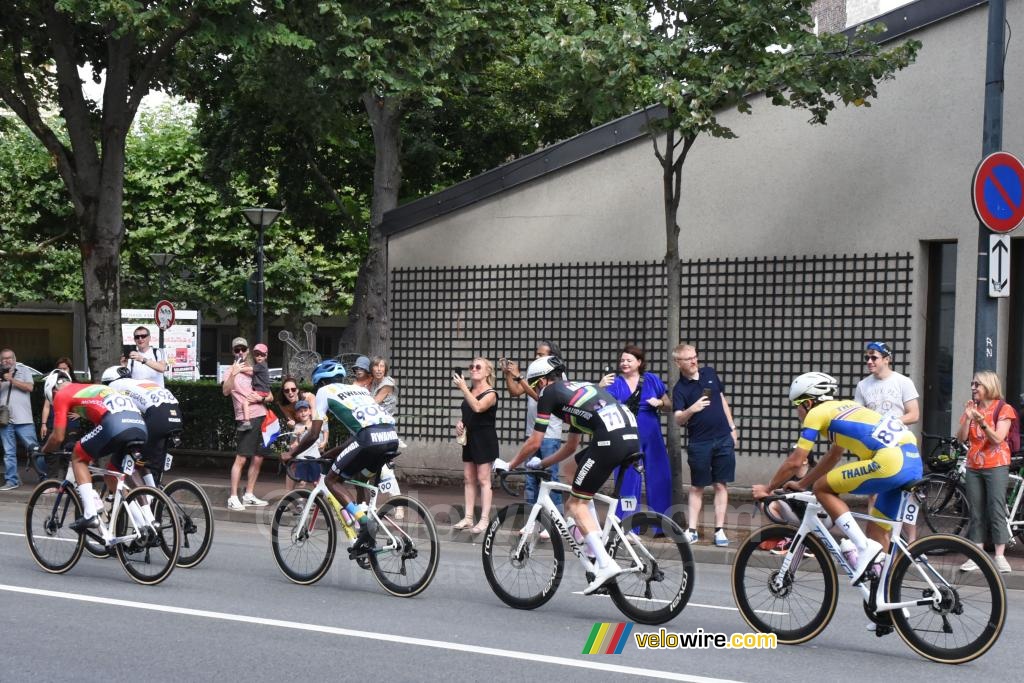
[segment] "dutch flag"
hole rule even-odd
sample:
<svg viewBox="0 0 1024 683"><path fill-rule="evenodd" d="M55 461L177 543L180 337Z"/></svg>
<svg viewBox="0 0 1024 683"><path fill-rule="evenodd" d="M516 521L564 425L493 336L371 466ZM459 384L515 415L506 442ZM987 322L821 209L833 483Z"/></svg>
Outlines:
<svg viewBox="0 0 1024 683"><path fill-rule="evenodd" d="M266 415L261 425L261 431L263 442L265 447L269 447L277 438L281 432L280 423L274 411L268 410Z"/></svg>

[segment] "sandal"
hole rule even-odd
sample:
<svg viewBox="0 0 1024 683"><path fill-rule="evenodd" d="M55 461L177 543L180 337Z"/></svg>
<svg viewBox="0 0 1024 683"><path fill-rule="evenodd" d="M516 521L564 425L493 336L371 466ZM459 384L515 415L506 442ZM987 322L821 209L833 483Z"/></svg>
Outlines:
<svg viewBox="0 0 1024 683"><path fill-rule="evenodd" d="M486 517L481 517L478 523L470 529L470 533L477 534L484 532L488 528L489 524L489 518L485 516Z"/></svg>
<svg viewBox="0 0 1024 683"><path fill-rule="evenodd" d="M453 530L464 530L469 528L473 526L473 519L468 516L451 526Z"/></svg>

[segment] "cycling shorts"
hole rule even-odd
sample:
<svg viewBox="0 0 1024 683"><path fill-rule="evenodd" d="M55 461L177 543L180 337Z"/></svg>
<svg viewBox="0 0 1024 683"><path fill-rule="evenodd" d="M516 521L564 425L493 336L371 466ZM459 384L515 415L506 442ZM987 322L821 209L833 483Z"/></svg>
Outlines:
<svg viewBox="0 0 1024 683"><path fill-rule="evenodd" d="M901 486L920 478L922 474L922 461L916 444L909 443L877 450L871 460L863 460L847 463L832 470L827 474L827 482L832 491L839 493L874 494L878 495L872 514L886 520L895 520L898 515L902 495Z"/></svg>
<svg viewBox="0 0 1024 683"><path fill-rule="evenodd" d="M165 466L167 437L182 430L181 414L179 404L161 404L152 407L147 410L144 416L148 437L145 445L142 450L142 459L146 467L153 472L162 472Z"/></svg>
<svg viewBox="0 0 1024 683"><path fill-rule="evenodd" d="M145 422L139 413L126 411L105 414L98 425L79 440L74 449L76 458L87 462L98 460L103 457L117 454L128 442L147 442L147 432ZM119 461L116 465L120 467Z"/></svg>
<svg viewBox="0 0 1024 683"><path fill-rule="evenodd" d="M639 441L635 430L623 429L611 433L595 434L589 445L576 456L577 470L573 481L571 496L589 501L628 456L640 451Z"/></svg>
<svg viewBox="0 0 1024 683"><path fill-rule="evenodd" d="M381 467L398 455L399 441L394 425L375 425L361 429L350 442L335 459L331 466L331 470L334 474L348 478L353 478L361 473L366 477L379 474Z"/></svg>

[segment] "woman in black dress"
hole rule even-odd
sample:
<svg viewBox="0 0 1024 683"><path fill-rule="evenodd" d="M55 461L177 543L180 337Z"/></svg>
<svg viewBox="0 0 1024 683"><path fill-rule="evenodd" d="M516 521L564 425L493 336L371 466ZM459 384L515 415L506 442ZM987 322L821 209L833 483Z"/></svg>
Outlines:
<svg viewBox="0 0 1024 683"><path fill-rule="evenodd" d="M474 534L483 532L488 527L492 496L490 482L492 465L498 455L499 447L495 424L497 407L497 397L493 364L488 360L477 356L469 366L469 377L472 382L471 389L464 377L457 373L453 373L452 383L463 392L464 399L461 405L462 419L455 424L456 434L463 446L465 510L465 517L452 527L457 530L468 529ZM481 516L477 524L473 524L477 485L480 489Z"/></svg>

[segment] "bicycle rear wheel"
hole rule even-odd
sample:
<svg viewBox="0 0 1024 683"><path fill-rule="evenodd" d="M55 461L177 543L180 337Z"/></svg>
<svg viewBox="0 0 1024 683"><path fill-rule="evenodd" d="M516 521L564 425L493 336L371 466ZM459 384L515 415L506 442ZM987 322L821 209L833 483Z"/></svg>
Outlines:
<svg viewBox="0 0 1024 683"><path fill-rule="evenodd" d="M967 532L970 518L970 506L963 485L942 475L931 474L925 477L926 481L916 488L916 494L922 505L922 512L926 525L933 533L942 534L960 535Z"/></svg>
<svg viewBox="0 0 1024 683"><path fill-rule="evenodd" d="M621 526L640 561L640 571L623 573L607 584L610 597L619 610L633 621L646 624L663 624L674 618L685 608L695 586L695 566L691 548L683 537L683 531L669 517L653 512L645 511L633 514L622 521ZM609 541L608 553L622 566L630 567L635 564L623 539L617 536ZM660 529L665 535L665 539L654 540L654 533Z"/></svg>
<svg viewBox="0 0 1024 683"><path fill-rule="evenodd" d="M337 537L336 523L322 496L317 496L309 507L305 524L300 529L299 524L302 515L291 510L294 502L301 510L306 508L310 494L307 490L295 490L284 497L275 511L271 527L271 543L275 559L283 573L293 582L304 585L312 584L321 579L329 569L336 551Z"/></svg>
<svg viewBox="0 0 1024 683"><path fill-rule="evenodd" d="M525 524L532 507L524 504L512 504L500 510L485 533L482 555L485 576L494 593L505 603L518 609L534 609L544 604L553 597L560 583L564 567L564 551L562 539L545 513L540 513L534 526L524 543L520 531ZM543 529L550 535L550 540L542 540L539 535Z"/></svg>
<svg viewBox="0 0 1024 683"><path fill-rule="evenodd" d="M805 537L801 548L793 554L793 559L785 576L780 576L782 562L788 554L778 555L758 547L767 541L770 545L795 537L796 529L785 525L769 525L753 532L741 545L734 560L732 575L733 596L742 617L756 632L776 634L779 642L787 644L798 644L812 639L824 629L834 614L838 597L838 581L836 571L827 551L818 539L812 536Z"/></svg>
<svg viewBox="0 0 1024 683"><path fill-rule="evenodd" d="M139 539L116 544L114 549L126 573L136 582L146 585L155 585L166 579L174 569L180 547L179 523L174 512L172 503L161 490L144 486L133 489L127 493L118 509L112 513L116 536L122 536L138 533ZM147 505L154 515L153 532L149 530L148 525L136 525L129 510L129 506L134 504L144 509ZM167 509L158 519L155 514L162 509Z"/></svg>
<svg viewBox="0 0 1024 683"><path fill-rule="evenodd" d="M434 522L428 510L417 501L403 496L395 496L377 510L379 525L374 535L375 549L369 556L371 570L383 589L391 594L400 597L412 597L423 591L432 581L438 567L440 548Z"/></svg>
<svg viewBox="0 0 1024 683"><path fill-rule="evenodd" d="M919 539L908 548L909 556L899 553L894 562L887 587L887 602L898 602L919 599L929 599L928 604L908 607L892 611L893 625L903 640L915 651L924 657L940 663L958 664L970 661L982 655L996 642L1004 625L1006 609L1005 589L1001 578L986 554L964 539L946 534ZM940 598L938 606L930 602L935 590L925 579L927 575L939 590ZM959 568L967 560L974 560L978 570L966 572Z"/></svg>
<svg viewBox="0 0 1024 683"><path fill-rule="evenodd" d="M84 546L83 536L70 529L69 525L81 515L81 503L71 487L65 488L60 480L52 479L41 482L32 493L26 507L26 537L31 554L39 566L49 573L64 573L73 567L80 557Z"/></svg>
<svg viewBox="0 0 1024 683"><path fill-rule="evenodd" d="M179 522L182 541L177 563L178 567L191 568L203 561L210 549L214 532L214 520L209 499L201 487L187 479L178 479L167 484L163 490L171 501ZM158 512L158 521L165 512L162 508Z"/></svg>

